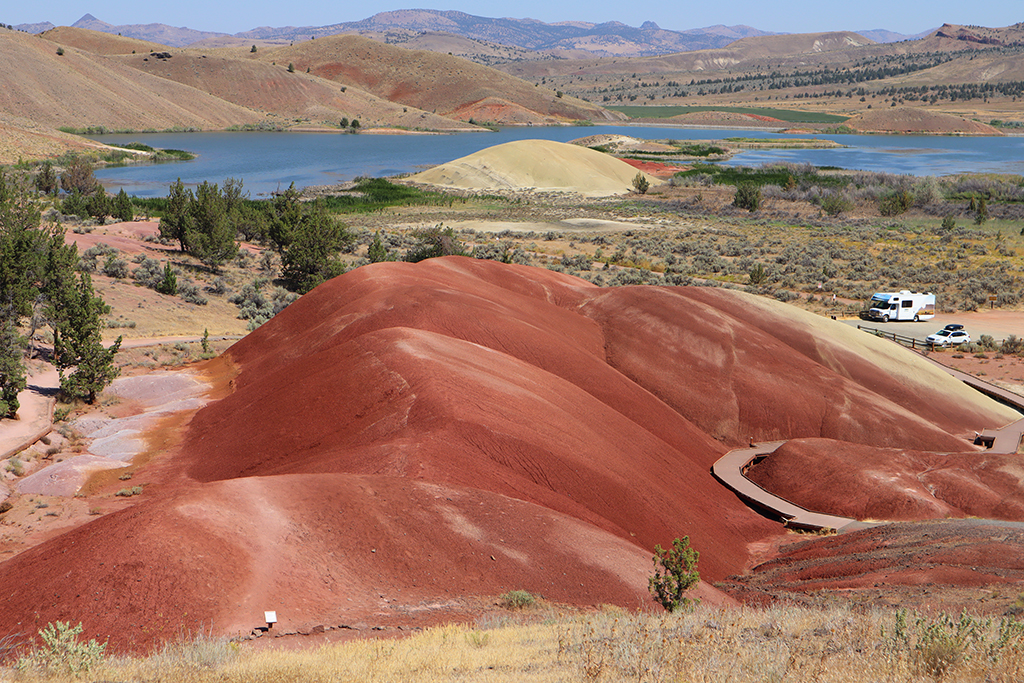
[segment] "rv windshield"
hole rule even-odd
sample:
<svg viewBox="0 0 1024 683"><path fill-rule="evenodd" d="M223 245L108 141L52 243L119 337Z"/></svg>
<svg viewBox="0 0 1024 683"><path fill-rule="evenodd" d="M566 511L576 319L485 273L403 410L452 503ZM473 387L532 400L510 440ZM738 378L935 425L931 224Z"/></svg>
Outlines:
<svg viewBox="0 0 1024 683"><path fill-rule="evenodd" d="M889 308L889 297L876 296L872 297L869 303L868 307L871 308L885 309Z"/></svg>

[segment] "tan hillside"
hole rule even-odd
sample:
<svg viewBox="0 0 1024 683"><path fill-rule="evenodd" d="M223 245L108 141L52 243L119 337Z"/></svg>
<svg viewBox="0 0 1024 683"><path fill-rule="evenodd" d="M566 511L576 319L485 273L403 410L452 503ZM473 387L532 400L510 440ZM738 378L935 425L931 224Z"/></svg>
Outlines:
<svg viewBox="0 0 1024 683"><path fill-rule="evenodd" d="M412 51L353 35L337 35L305 42L293 46L259 52L260 59L281 64L294 63L296 70L304 72L308 67L314 75L368 90L379 97L445 115L450 114L467 105L491 97L500 97L538 114L538 122L548 117L568 122L574 120L611 120L617 116L597 106L569 97L559 98L554 91L539 87L490 68L454 56L425 51Z"/></svg>
<svg viewBox="0 0 1024 683"><path fill-rule="evenodd" d="M1024 61L1019 53L1006 54L996 51L988 51L980 53L972 52L966 55L923 71L894 77L887 80L895 85L955 84L970 83L1000 83L1014 81L1024 81Z"/></svg>
<svg viewBox="0 0 1024 683"><path fill-rule="evenodd" d="M833 32L761 36L741 38L723 49L744 55L747 59L814 54L844 50L872 45L876 42L856 33L848 31Z"/></svg>
<svg viewBox="0 0 1024 683"><path fill-rule="evenodd" d="M22 160L26 160L58 157L68 152L83 152L97 149L103 146L83 138L36 125L31 122L18 118L7 120L5 115L0 114L0 165L13 164Z"/></svg>
<svg viewBox="0 0 1024 683"><path fill-rule="evenodd" d="M245 48L247 53L252 45L256 45L260 50L267 47L278 47L290 44L290 41L285 39L258 39L230 36L213 36L191 43L187 47L191 49Z"/></svg>
<svg viewBox="0 0 1024 683"><path fill-rule="evenodd" d="M1024 21L1007 27L962 26L964 25L945 24L929 36L919 41L923 49L936 51L979 49L1024 43Z"/></svg>
<svg viewBox="0 0 1024 683"><path fill-rule="evenodd" d="M937 133L977 135L999 135L1003 134L991 126L957 116L915 108L902 107L867 111L850 119L845 124L856 130L864 132Z"/></svg>
<svg viewBox="0 0 1024 683"><path fill-rule="evenodd" d="M5 68L0 71L0 113L23 117L36 123L54 128L64 126L77 127L102 126L112 129L168 129L178 127L218 129L237 124L256 123L264 119L262 114L224 101L201 91L133 69L117 59L87 53L72 47L63 48L64 55L57 55L54 43L36 36L14 32L0 32L0 53L4 56Z"/></svg>
<svg viewBox="0 0 1024 683"><path fill-rule="evenodd" d="M408 180L421 183L453 188L488 191L513 191L528 190L574 192L589 196L604 196L625 194L631 190L633 178L637 175L636 169L618 158L578 145L542 140L520 140L491 147L412 176ZM648 177L651 185L661 184L660 180Z"/></svg>
<svg viewBox="0 0 1024 683"><path fill-rule="evenodd" d="M166 50L168 46L153 42L80 28L60 26L38 35L43 38L65 47L74 47L84 51L102 55L141 53Z"/></svg>
<svg viewBox="0 0 1024 683"><path fill-rule="evenodd" d="M849 50L860 50L876 43L852 31L748 37L738 40L723 48L690 51L652 57L612 60L539 61L507 64L500 67L506 72L528 78L564 73L627 73L646 74L681 72L701 72L727 69L756 60L797 58L804 62L846 61L848 57L844 56Z"/></svg>
<svg viewBox="0 0 1024 683"><path fill-rule="evenodd" d="M123 55L117 59L126 66L200 90L237 105L291 119L303 119L315 123L327 122L336 125L341 118L358 118L363 126L397 126L435 130L466 129L464 123L384 100L354 87L341 88L335 83L306 73L298 68L291 74L287 69L287 64L266 62L241 56L250 54L248 49L227 48L222 50L174 50L167 53L171 57L157 58L147 54Z"/></svg>
<svg viewBox="0 0 1024 683"><path fill-rule="evenodd" d="M373 33L365 32L358 34L392 45L396 45L413 50L425 50L462 57L481 64L490 65L519 60L533 60L547 58L553 51L540 52L512 45L505 45L442 32L422 32L395 30L390 30L385 33Z"/></svg>
<svg viewBox="0 0 1024 683"><path fill-rule="evenodd" d="M537 124L556 125L562 122L558 119L553 117L538 117L537 113L520 105L498 97L488 97L481 100L464 105L449 113L453 118L465 121L474 121L484 123L495 123L507 125L526 125Z"/></svg>

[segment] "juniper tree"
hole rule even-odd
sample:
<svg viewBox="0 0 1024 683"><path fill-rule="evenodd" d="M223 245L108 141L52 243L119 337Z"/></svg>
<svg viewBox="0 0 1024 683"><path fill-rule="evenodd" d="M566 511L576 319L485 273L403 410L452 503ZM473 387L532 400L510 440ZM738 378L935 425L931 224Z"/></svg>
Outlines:
<svg viewBox="0 0 1024 683"><path fill-rule="evenodd" d="M197 188L191 208L193 216L192 231L187 240L190 252L206 264L215 269L238 254L238 244L235 239L236 232L229 219L229 201L219 190L217 185L203 182Z"/></svg>
<svg viewBox="0 0 1024 683"><path fill-rule="evenodd" d="M133 220L134 216L134 208L129 197L122 187L114 201L112 213L119 221L126 222Z"/></svg>
<svg viewBox="0 0 1024 683"><path fill-rule="evenodd" d="M281 254L293 240L292 232L304 216L304 208L299 201L299 193L292 182L287 190L275 197L269 218L268 235L275 249Z"/></svg>
<svg viewBox="0 0 1024 683"><path fill-rule="evenodd" d="M75 268L79 260L76 246L64 243L64 230L58 225L43 229L38 209L24 188L13 188L0 172L0 403L0 416L11 415L18 410L17 394L25 385L24 353L26 340L17 332L23 318L30 317L33 333L42 310L53 328L55 341L54 362L61 374L63 387L70 395L82 395L94 401L96 392L117 374L112 364L113 352L103 349L100 343L100 316L109 310L100 298L95 296L88 275L75 276Z"/></svg>
<svg viewBox="0 0 1024 683"><path fill-rule="evenodd" d="M343 225L320 207L316 206L306 211L293 229L291 241L282 254L282 274L289 289L304 294L323 282L344 272L344 267L339 258L339 252L354 239Z"/></svg>
<svg viewBox="0 0 1024 683"><path fill-rule="evenodd" d="M54 194L58 186L58 180L52 164L49 160L43 163L43 164L38 174L35 179L35 185L37 190L44 194Z"/></svg>
<svg viewBox="0 0 1024 683"><path fill-rule="evenodd" d="M389 260L388 259L388 250L382 243L379 231L376 232L372 241L368 248L367 257L371 263L375 263Z"/></svg>
<svg viewBox="0 0 1024 683"><path fill-rule="evenodd" d="M164 268L162 280L153 288L158 292L170 296L176 295L178 288L176 275L168 261Z"/></svg>
<svg viewBox="0 0 1024 683"><path fill-rule="evenodd" d="M88 195L94 192L98 183L95 177L91 165L83 156L73 156L61 177L60 182L61 188L69 194L76 190L83 195Z"/></svg>
<svg viewBox="0 0 1024 683"><path fill-rule="evenodd" d="M670 549L664 550L660 545L656 545L653 560L655 571L654 576L649 578L649 590L653 597L668 611L673 612L698 600L684 597L684 593L689 590L699 582L700 576L697 567L699 552L689 546L689 537L685 536L681 539L675 538Z"/></svg>
<svg viewBox="0 0 1024 683"><path fill-rule="evenodd" d="M26 369L22 360L24 345L24 338L19 335L15 322L15 318L10 312L0 311L0 418L15 416L20 406L18 395L27 386L26 375Z"/></svg>
<svg viewBox="0 0 1024 683"><path fill-rule="evenodd" d="M26 387L26 371L24 361L25 340L17 330L22 319L31 314L33 304L39 294L39 287L45 268L44 251L46 247L46 235L39 229L40 215L34 204L26 201L25 194L9 183L4 173L0 172L0 417L14 416L19 408L17 394Z"/></svg>
<svg viewBox="0 0 1024 683"><path fill-rule="evenodd" d="M102 346L101 325L100 316L109 312L109 307L94 292L89 274L82 273L60 283L52 293L50 299L50 316L54 322L54 363L59 372L61 390L67 397L84 399L87 403L94 404L98 392L120 374L120 370L114 365L114 357L122 341L120 336L109 349Z"/></svg>
<svg viewBox="0 0 1024 683"><path fill-rule="evenodd" d="M192 228L193 218L190 210L192 199L192 192L186 188L179 177L169 188L167 209L164 216L160 218L159 229L160 238L177 240L180 248L183 252L187 251L187 240Z"/></svg>
<svg viewBox="0 0 1024 683"><path fill-rule="evenodd" d="M87 210L90 216L101 220L112 213L111 203L102 185L97 184L96 188L86 201L87 206Z"/></svg>
<svg viewBox="0 0 1024 683"><path fill-rule="evenodd" d="M240 206L240 184L229 178L223 195L217 185L204 182L197 187L194 195L179 179L170 186L167 211L160 223L160 237L177 240L182 251L198 258L215 269L235 256L238 252L237 231L232 221L232 210Z"/></svg>

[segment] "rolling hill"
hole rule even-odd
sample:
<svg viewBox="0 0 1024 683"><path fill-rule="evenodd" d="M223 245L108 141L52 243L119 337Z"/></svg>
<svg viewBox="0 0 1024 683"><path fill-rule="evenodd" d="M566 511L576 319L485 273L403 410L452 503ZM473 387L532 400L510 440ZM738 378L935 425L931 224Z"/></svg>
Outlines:
<svg viewBox="0 0 1024 683"><path fill-rule="evenodd" d="M852 32L821 33L759 36L739 39L726 47L623 60L576 60L572 62L520 62L503 65L502 70L527 78L561 74L614 74L634 73L646 75L681 72L713 72L723 70L741 70L745 65L772 60L788 59L821 62L849 60L849 52L876 44L870 40Z"/></svg>
<svg viewBox="0 0 1024 683"><path fill-rule="evenodd" d="M569 97L560 97L552 90L541 88L491 68L449 55L425 51L414 51L381 43L361 36L341 35L308 41L291 46L259 51L259 57L263 62L292 63L299 72L309 70L313 75L366 90L381 98L440 114L469 120L470 116L459 113L459 109L490 98L506 100L536 114L537 121L614 120L617 116L597 106Z"/></svg>
<svg viewBox="0 0 1024 683"><path fill-rule="evenodd" d="M57 27L38 34L42 37L58 45L70 46L86 52L98 55L113 55L137 53L146 53L165 50L167 46L160 43L105 33L94 30L75 27Z"/></svg>
<svg viewBox="0 0 1024 683"><path fill-rule="evenodd" d="M651 548L685 534L701 553L701 598L714 605L728 600L713 584L748 568L759 550L782 536L782 527L749 509L711 478L708 467L727 451L752 439L818 438L871 449L893 447L952 452L965 464L983 459L963 436L979 426L1004 424L1013 414L892 343L774 301L719 288L625 287L607 289L549 270L450 256L418 263L381 263L356 269L322 285L232 347L226 357L206 367L232 389L193 415L176 447L133 475L147 484L141 502L39 544L0 565L0 603L0 632L27 631L56 619L82 621L88 637L110 638L111 649L144 651L170 637L199 628L214 634L243 634L263 623L263 610L277 610L280 630L311 632L322 626L368 629L373 624L422 625L458 615L468 601L520 588L572 605L645 605ZM818 476L805 467L803 482Z"/></svg>
<svg viewBox="0 0 1024 683"><path fill-rule="evenodd" d="M252 58L248 50L188 50L165 52L169 57L162 58L141 54L119 56L118 61L131 68L199 90L236 105L285 119L284 124L302 120L314 123L326 122L334 126L342 118L359 119L363 126L401 126L413 129L446 130L465 130L473 128L461 122L380 98L356 87L340 88L338 84L301 71L289 72L286 65Z"/></svg>
<svg viewBox="0 0 1024 683"><path fill-rule="evenodd" d="M0 75L0 112L21 117L52 128L102 126L112 129L165 129L178 128L219 129L234 125L259 122L265 118L262 114L227 102L208 93L148 74L108 57L52 42L41 37L10 31L0 31L0 47L8 67ZM84 40L77 31L72 37L77 41Z"/></svg>

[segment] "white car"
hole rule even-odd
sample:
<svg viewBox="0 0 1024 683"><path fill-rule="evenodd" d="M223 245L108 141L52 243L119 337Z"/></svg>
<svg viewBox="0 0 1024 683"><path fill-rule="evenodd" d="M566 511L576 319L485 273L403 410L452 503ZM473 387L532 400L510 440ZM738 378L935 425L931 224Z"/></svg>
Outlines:
<svg viewBox="0 0 1024 683"><path fill-rule="evenodd" d="M957 346L971 342L970 336L964 329L943 329L926 337L926 342L935 346Z"/></svg>

